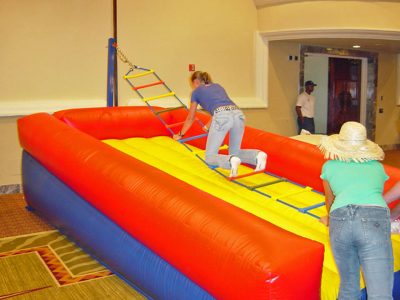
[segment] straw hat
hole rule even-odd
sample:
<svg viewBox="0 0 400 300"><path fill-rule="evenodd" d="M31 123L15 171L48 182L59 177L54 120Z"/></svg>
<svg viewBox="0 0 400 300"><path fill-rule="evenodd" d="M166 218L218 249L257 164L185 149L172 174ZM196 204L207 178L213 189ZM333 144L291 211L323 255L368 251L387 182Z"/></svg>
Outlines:
<svg viewBox="0 0 400 300"><path fill-rule="evenodd" d="M330 136L324 136L321 140L319 147L322 152L323 152L326 159L332 159L344 161L366 162L373 160L383 160L384 156L384 152L379 145L367 139L366 129L363 125L357 122L345 122L342 126L339 134L335 134Z"/></svg>

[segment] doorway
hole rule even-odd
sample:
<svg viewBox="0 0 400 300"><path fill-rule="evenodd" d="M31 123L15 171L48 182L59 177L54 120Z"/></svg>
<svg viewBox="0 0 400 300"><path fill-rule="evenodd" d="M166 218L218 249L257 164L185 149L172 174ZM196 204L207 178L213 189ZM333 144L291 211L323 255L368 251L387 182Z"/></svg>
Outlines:
<svg viewBox="0 0 400 300"><path fill-rule="evenodd" d="M299 92L303 91L302 87L305 81L310 80L314 81L317 85L313 94L316 99L315 106L315 126L317 134L329 134L338 132L342 123L349 120L356 120L366 126L369 139L374 140L375 136L375 123L376 107L375 103L376 95L377 69L378 62L376 53L361 51L356 51L340 49L336 49L302 45L301 48L299 80ZM344 110L346 110L346 115L342 116L340 110L342 101ZM335 69L335 62L343 63ZM330 83L331 79L336 82L335 87ZM351 93L351 101L349 96L347 92ZM345 67L348 61L350 66ZM348 82L346 88L344 82ZM339 95L343 90L343 94Z"/></svg>
<svg viewBox="0 0 400 300"><path fill-rule="evenodd" d="M304 58L304 81L311 80L317 84L314 90L313 95L316 99L315 106L315 115L314 113L315 129L316 133L321 134L327 134L328 119L328 115L329 73L329 56L323 55L306 54Z"/></svg>
<svg viewBox="0 0 400 300"><path fill-rule="evenodd" d="M345 58L329 57L329 68L328 91L328 101L327 134L334 134L339 132L341 127L345 122L352 121L360 122L361 108L361 81L362 61L359 59Z"/></svg>

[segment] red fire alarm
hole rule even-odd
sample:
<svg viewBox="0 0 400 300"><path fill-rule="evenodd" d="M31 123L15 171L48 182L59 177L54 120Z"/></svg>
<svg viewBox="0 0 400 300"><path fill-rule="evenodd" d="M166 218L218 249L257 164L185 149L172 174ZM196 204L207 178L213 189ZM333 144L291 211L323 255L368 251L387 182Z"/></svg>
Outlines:
<svg viewBox="0 0 400 300"><path fill-rule="evenodd" d="M191 72L195 71L195 64L189 64L189 71Z"/></svg>

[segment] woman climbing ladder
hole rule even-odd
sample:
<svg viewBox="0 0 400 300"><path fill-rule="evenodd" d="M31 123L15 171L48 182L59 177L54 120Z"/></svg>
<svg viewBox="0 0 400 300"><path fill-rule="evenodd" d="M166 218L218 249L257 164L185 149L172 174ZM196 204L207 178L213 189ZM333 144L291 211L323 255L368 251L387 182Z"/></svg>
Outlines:
<svg viewBox="0 0 400 300"><path fill-rule="evenodd" d="M231 170L229 177L237 176L238 167L242 162L254 165L256 166L255 171L260 171L265 169L266 165L267 154L261 151L252 149L241 149L241 144L244 132L244 122L245 118L243 113L229 97L224 89L221 85L213 83L210 76L207 72L195 71L191 77L191 81L193 90L191 98L191 103L188 116L180 132L174 135L175 140L181 139L190 128L195 120L198 105L211 114L212 118L208 124L203 129L208 132L205 160L209 165ZM229 131L229 155L224 155L218 154L219 148L222 144Z"/></svg>

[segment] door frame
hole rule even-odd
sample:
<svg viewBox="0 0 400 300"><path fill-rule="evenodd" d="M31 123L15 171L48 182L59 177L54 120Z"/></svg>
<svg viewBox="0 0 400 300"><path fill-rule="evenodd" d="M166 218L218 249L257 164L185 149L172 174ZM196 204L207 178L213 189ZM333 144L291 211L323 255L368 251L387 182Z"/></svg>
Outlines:
<svg viewBox="0 0 400 300"><path fill-rule="evenodd" d="M269 42L276 41L291 41L299 43L305 39L342 39L346 38L351 39L365 39L388 40L400 41L400 31L392 30L357 28L311 28L306 29L295 29L262 31L255 32L256 37L255 42L256 84L257 98L261 98L265 108L268 107L268 89L270 88L268 83L269 53ZM313 46L321 50L315 52L336 54L337 55L346 55L363 56L368 58L368 78L367 101L366 125L369 139L375 140L376 108L376 95L377 73L378 54L374 52L348 50L344 49L339 49L327 50L327 48ZM300 57L300 68L304 68L304 58ZM399 78L398 98L400 104L400 80Z"/></svg>
<svg viewBox="0 0 400 300"><path fill-rule="evenodd" d="M362 72L361 76L362 84L360 99L360 106L364 107L360 112L360 121L367 129L368 138L375 141L376 121L376 106L377 84L378 57L378 53L365 51L344 49L320 47L321 46L316 46L300 45L300 60L299 83L299 92L301 92L304 84L304 60L306 53L309 55L324 55L341 58L361 59L362 63Z"/></svg>
<svg viewBox="0 0 400 300"><path fill-rule="evenodd" d="M361 60L361 76L360 99L360 123L366 126L367 124L366 119L367 121L367 103L368 81L368 57L361 57L346 55L339 55L324 53L304 52L303 61L305 56L313 56L318 57L322 56L330 58L337 58L354 59ZM304 64L302 69L303 73L303 76L300 76L300 86L304 86ZM328 71L329 73L329 68Z"/></svg>

